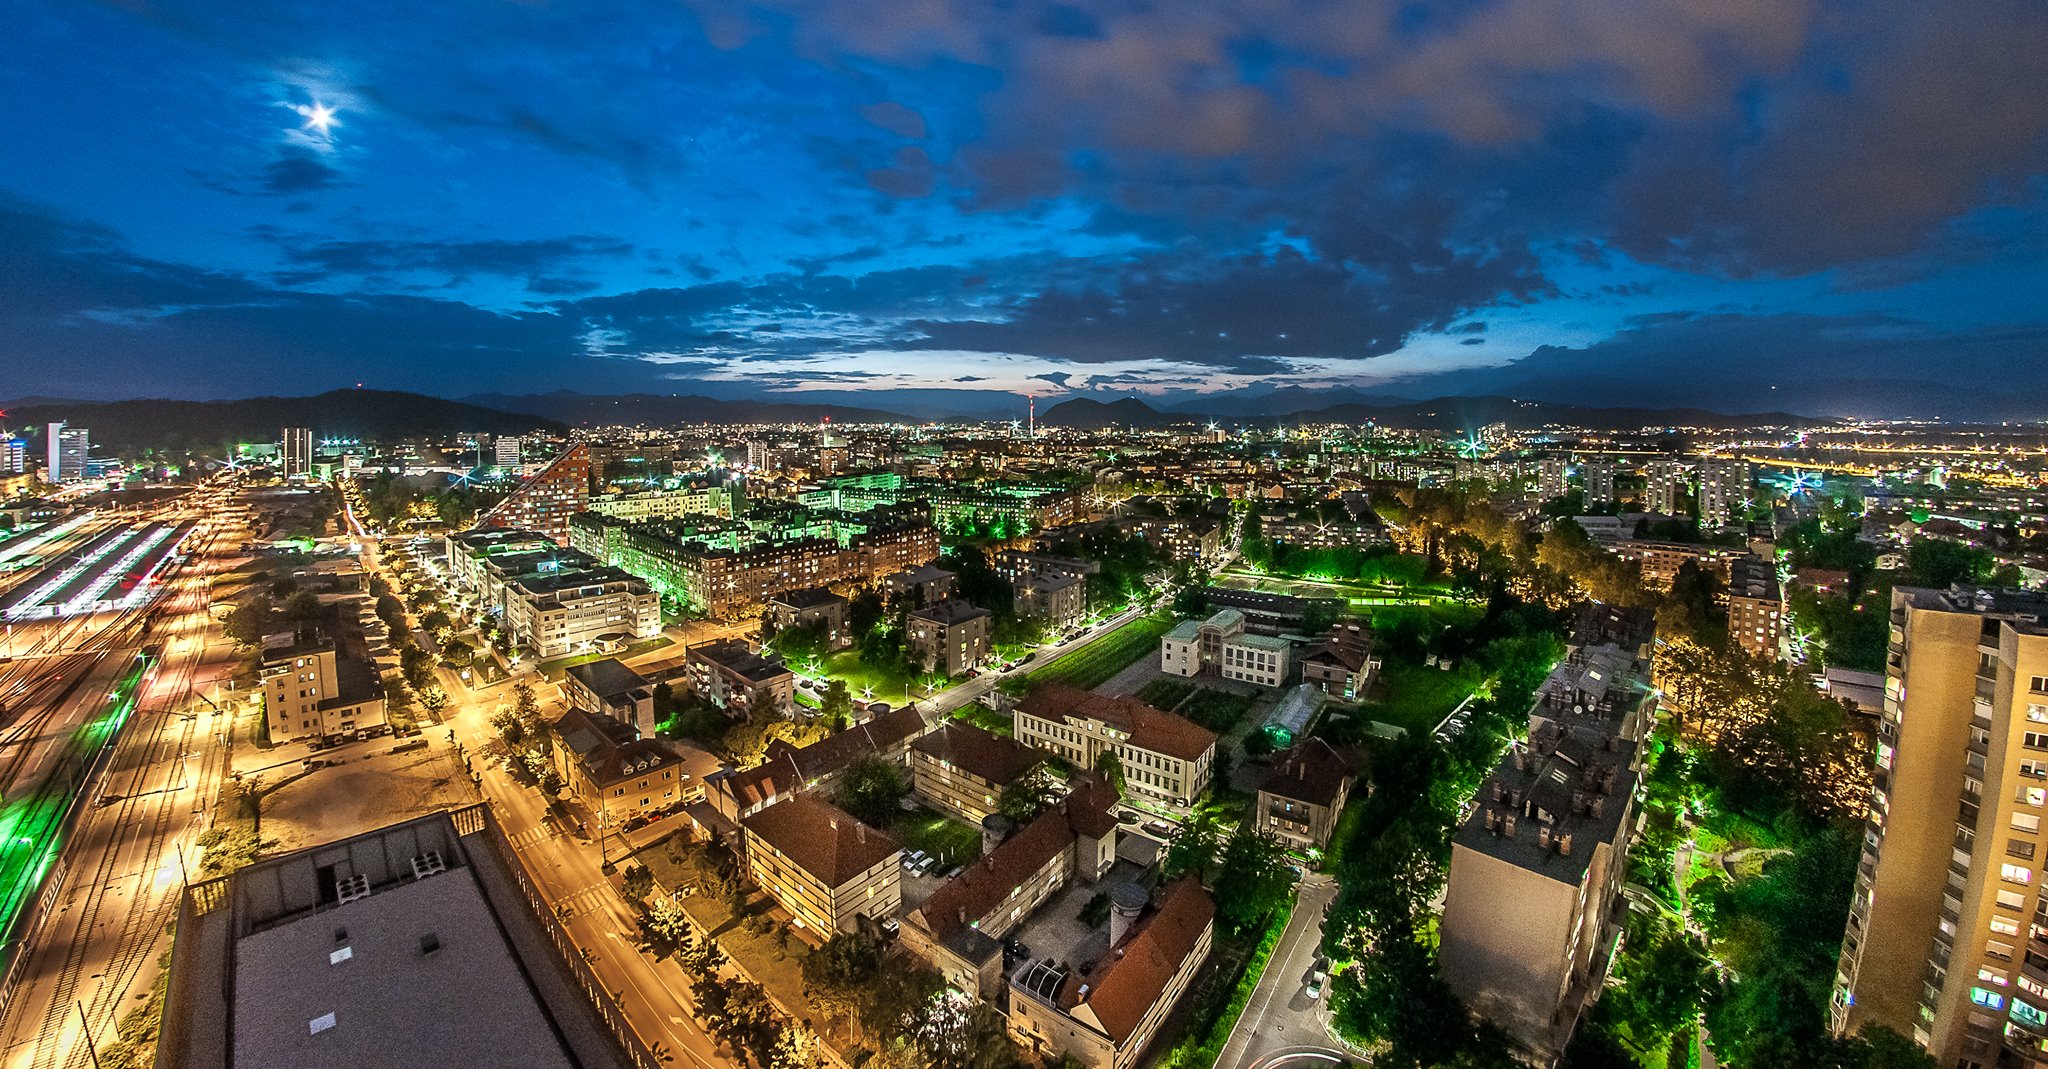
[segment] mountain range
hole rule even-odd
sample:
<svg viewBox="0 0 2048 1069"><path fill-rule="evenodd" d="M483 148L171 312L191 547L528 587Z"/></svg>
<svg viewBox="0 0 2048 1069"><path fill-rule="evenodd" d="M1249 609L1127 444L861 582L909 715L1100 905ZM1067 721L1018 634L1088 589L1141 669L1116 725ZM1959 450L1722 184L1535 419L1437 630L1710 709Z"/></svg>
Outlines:
<svg viewBox="0 0 2048 1069"><path fill-rule="evenodd" d="M1664 426L1720 427L1777 426L1812 426L1827 422L1781 412L1726 414L1691 408L1611 408L1527 401L1495 396L1457 397L1424 400L1348 401L1308 410L1285 410L1284 398L1275 410L1258 414L1197 411L1193 406L1161 412L1134 396L1105 404L1086 397L1061 402L1039 416L1041 425L1093 430L1115 427L1153 428L1220 418L1234 422L1374 424L1412 429L1469 430L1499 421L1521 430L1559 423L1602 430L1620 430Z"/></svg>
<svg viewBox="0 0 2048 1069"><path fill-rule="evenodd" d="M560 432L568 429L559 421L411 393L345 388L309 397L258 397L234 400L200 401L149 399L106 402L71 401L51 398L27 398L5 404L7 426L30 428L38 437L47 423L59 421L90 428L93 444L116 450L152 446L222 452L238 442L276 442L284 427L309 427L317 438L388 439L470 432L485 434L518 434L536 430Z"/></svg>

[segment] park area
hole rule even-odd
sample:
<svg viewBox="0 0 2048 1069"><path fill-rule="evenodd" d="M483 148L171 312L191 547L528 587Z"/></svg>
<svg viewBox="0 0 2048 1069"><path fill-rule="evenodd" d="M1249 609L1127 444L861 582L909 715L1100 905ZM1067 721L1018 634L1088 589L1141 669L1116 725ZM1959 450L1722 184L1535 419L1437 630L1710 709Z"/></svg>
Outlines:
<svg viewBox="0 0 2048 1069"><path fill-rule="evenodd" d="M1055 659L1025 676L1014 676L1004 681L1002 690L1017 695L1033 686L1054 683L1089 689L1100 686L1143 657L1157 657L1160 638L1175 625L1171 618L1156 616L1140 616L1086 646Z"/></svg>
<svg viewBox="0 0 2048 1069"><path fill-rule="evenodd" d="M1219 734L1227 734L1243 720L1256 701L1255 696L1202 685L1185 679L1168 677L1150 681L1138 693L1138 698L1155 708L1175 713Z"/></svg>

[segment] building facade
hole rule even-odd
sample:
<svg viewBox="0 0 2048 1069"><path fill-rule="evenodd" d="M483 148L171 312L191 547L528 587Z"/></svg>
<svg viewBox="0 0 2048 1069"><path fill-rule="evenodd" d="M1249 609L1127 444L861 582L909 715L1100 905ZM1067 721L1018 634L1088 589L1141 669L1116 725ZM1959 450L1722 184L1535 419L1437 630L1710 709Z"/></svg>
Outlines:
<svg viewBox="0 0 2048 1069"><path fill-rule="evenodd" d="M314 438L311 428L293 427L284 427L281 434L281 474L287 478L306 475L311 472L314 449Z"/></svg>
<svg viewBox="0 0 2048 1069"><path fill-rule="evenodd" d="M1749 555L1730 561L1728 596L1728 626L1730 639L1744 652L1757 657L1777 658L1784 627L1784 604L1776 567L1773 561Z"/></svg>
<svg viewBox="0 0 2048 1069"><path fill-rule="evenodd" d="M977 827L998 808L1003 791L1042 764L1044 756L1013 740L963 722L949 721L911 742L908 754L913 792L933 806Z"/></svg>
<svg viewBox="0 0 2048 1069"><path fill-rule="evenodd" d="M960 600L949 599L908 613L905 632L906 652L928 672L936 672L948 677L958 676L981 666L988 658L993 617L989 611Z"/></svg>
<svg viewBox="0 0 2048 1069"><path fill-rule="evenodd" d="M756 715L787 716L794 706L794 675L779 658L763 657L740 639L728 639L692 646L687 655L688 672L697 693L735 719L747 719Z"/></svg>
<svg viewBox="0 0 2048 1069"><path fill-rule="evenodd" d="M582 570L552 570L520 577L504 584L504 623L514 642L527 648L542 659L619 648L632 641L653 638L661 632L660 602L645 583L617 569L599 567Z"/></svg>
<svg viewBox="0 0 2048 1069"><path fill-rule="evenodd" d="M1142 794L1159 805L1185 809L1209 786L1217 735L1188 720L1154 708L1136 699L1109 697L1062 685L1038 687L1013 708L1013 737L1024 746L1061 756L1080 769L1096 769L1104 752L1114 754L1123 773L1125 791Z"/></svg>
<svg viewBox="0 0 2048 1069"><path fill-rule="evenodd" d="M1286 641L1267 635L1246 634L1244 614L1236 609L1221 609L1205 621L1183 621L1161 638L1161 669L1167 673L1187 677L1204 674L1271 687L1281 686L1289 677L1291 648Z"/></svg>
<svg viewBox="0 0 2048 1069"><path fill-rule="evenodd" d="M785 800L743 819L746 865L751 880L778 903L811 938L821 942L837 932L854 932L863 917L879 921L894 917L901 903L900 846L893 838L808 793Z"/></svg>
<svg viewBox="0 0 2048 1069"><path fill-rule="evenodd" d="M1365 769L1364 753L1336 747L1322 739L1311 738L1301 741L1274 757L1270 769L1259 787L1254 810L1259 828L1298 849L1326 847L1342 812Z"/></svg>
<svg viewBox="0 0 2048 1069"><path fill-rule="evenodd" d="M268 738L274 743L296 739L337 737L380 726L386 722L386 699L373 665L340 654L333 642L324 640L297 641L283 635L275 643L266 643L260 673Z"/></svg>
<svg viewBox="0 0 2048 1069"><path fill-rule="evenodd" d="M2038 1066L2048 1061L2048 901L2042 900L2042 868L2048 849L2041 827L2048 799L2048 599L2022 592L1900 587L1892 593L1889 654L1878 730L1874 791L1835 984L1832 1026L1844 1035L1876 1023L1910 1036L1944 1067Z"/></svg>
<svg viewBox="0 0 2048 1069"><path fill-rule="evenodd" d="M1621 920L1618 896L1626 875L1640 770L1638 749L1656 706L1645 663L1632 650L1605 646L1576 648L1546 681L1530 714L1530 737L1515 744L1479 788L1477 804L1455 836L1441 928L1440 971L1472 1012L1495 1023L1540 1060L1552 1060L1567 1044L1581 1014L1600 989Z"/></svg>
<svg viewBox="0 0 2048 1069"><path fill-rule="evenodd" d="M502 501L478 519L478 525L537 532L561 547L569 545L569 518L588 508L590 497L591 460L588 445L576 443L532 476L525 479Z"/></svg>

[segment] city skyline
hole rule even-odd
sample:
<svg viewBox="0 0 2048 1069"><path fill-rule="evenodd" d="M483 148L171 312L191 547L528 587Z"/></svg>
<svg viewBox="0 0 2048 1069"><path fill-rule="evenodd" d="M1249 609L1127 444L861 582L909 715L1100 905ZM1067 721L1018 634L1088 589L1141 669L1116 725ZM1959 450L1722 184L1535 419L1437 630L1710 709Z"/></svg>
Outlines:
<svg viewBox="0 0 2048 1069"><path fill-rule="evenodd" d="M2048 322L2024 297L2048 284L2041 192L2048 57L2011 46L2048 30L2041 12L1988 3L1954 19L1895 4L1845 14L1827 5L1587 4L1146 10L1034 4L975 14L833 5L649 6L596 18L576 6L216 13L203 4L23 11L9 50L0 132L25 152L0 188L12 395L227 398L366 385L449 396L570 389L851 402L878 408L931 391L1113 397L1136 393L1158 403L1303 385L1413 398L1478 392L1591 403L1835 414L1959 416L1985 383L1999 384L1987 414L2022 413L2048 399L2038 368Z"/></svg>

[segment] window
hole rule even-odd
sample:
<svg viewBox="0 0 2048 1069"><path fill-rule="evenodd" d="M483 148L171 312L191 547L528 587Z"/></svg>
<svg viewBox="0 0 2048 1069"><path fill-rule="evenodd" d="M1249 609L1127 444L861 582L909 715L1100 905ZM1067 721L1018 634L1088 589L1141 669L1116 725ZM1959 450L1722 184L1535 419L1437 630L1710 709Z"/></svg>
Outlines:
<svg viewBox="0 0 2048 1069"><path fill-rule="evenodd" d="M2048 676L2032 676L2030 688L2033 693L2048 693Z"/></svg>
<svg viewBox="0 0 2048 1069"><path fill-rule="evenodd" d="M2028 703L2026 715L2028 720L2037 723L2048 723L2048 705L2037 703Z"/></svg>
<svg viewBox="0 0 2048 1069"><path fill-rule="evenodd" d="M2023 804L2038 807L2048 801L2048 788L2032 787L2022 787L2018 793L2018 800Z"/></svg>
<svg viewBox="0 0 2048 1069"><path fill-rule="evenodd" d="M1978 980L2001 987L2008 986L2009 982L2007 974L2002 971L1985 966L1979 968L1977 975Z"/></svg>
<svg viewBox="0 0 2048 1069"><path fill-rule="evenodd" d="M2005 881L2024 884L2031 881L2032 874L2029 868L2008 863L2001 864L2001 878Z"/></svg>
<svg viewBox="0 0 2048 1069"><path fill-rule="evenodd" d="M2003 1009L2005 1004L2005 997L1982 987L1971 987L1971 1001L1977 1005L1996 1010Z"/></svg>
<svg viewBox="0 0 2048 1069"><path fill-rule="evenodd" d="M1995 933L2009 936L2018 934L2019 928L2017 921L2005 917L1994 915L1990 922L1990 929Z"/></svg>
<svg viewBox="0 0 2048 1069"><path fill-rule="evenodd" d="M2022 813L2013 813L2011 820L2011 826L2014 830L2026 832L2038 832L2040 828L2040 819L2038 815Z"/></svg>
<svg viewBox="0 0 2048 1069"><path fill-rule="evenodd" d="M2001 960L2011 960L2013 947L2009 944L1994 940L1987 941L1985 952L1987 956Z"/></svg>
<svg viewBox="0 0 2048 1069"><path fill-rule="evenodd" d="M1999 890L1996 895L1997 903L2000 907L2015 910L2023 910L2025 903L2025 897L2019 893L2005 890Z"/></svg>
<svg viewBox="0 0 2048 1069"><path fill-rule="evenodd" d="M2030 841L2018 839L2008 839L2006 850L2007 856L2032 861L2035 855L2036 844Z"/></svg>
<svg viewBox="0 0 2048 1069"><path fill-rule="evenodd" d="M2032 732L2023 732L2023 745L2029 749L2048 750L2048 733Z"/></svg>

